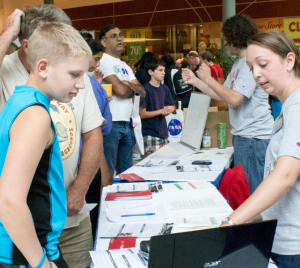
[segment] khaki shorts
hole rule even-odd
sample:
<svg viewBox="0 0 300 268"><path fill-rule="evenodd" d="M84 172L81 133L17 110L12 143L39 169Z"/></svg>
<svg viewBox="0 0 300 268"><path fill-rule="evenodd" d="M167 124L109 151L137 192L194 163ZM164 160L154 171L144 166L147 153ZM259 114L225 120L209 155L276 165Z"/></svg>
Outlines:
<svg viewBox="0 0 300 268"><path fill-rule="evenodd" d="M85 268L90 266L91 259L89 251L93 250L93 243L92 232L91 228L90 217L88 217L81 221L79 225L74 227L68 228L63 230L59 239L59 245L63 258L66 262L70 268Z"/></svg>

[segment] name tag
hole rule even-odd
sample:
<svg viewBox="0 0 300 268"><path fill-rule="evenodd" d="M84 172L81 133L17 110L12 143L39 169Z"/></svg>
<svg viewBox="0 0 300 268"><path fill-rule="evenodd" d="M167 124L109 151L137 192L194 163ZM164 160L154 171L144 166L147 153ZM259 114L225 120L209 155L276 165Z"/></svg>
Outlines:
<svg viewBox="0 0 300 268"><path fill-rule="evenodd" d="M276 119L274 123L273 132L272 131L272 136L276 134L281 128L282 130L283 124L283 114L281 113Z"/></svg>

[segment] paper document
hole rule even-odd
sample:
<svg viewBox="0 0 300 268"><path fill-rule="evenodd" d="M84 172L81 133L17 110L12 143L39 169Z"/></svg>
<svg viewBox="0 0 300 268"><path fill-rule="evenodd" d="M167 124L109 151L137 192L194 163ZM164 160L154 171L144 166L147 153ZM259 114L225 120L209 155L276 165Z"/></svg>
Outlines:
<svg viewBox="0 0 300 268"><path fill-rule="evenodd" d="M97 251L90 251L90 254L95 268L128 268L128 267L132 268L136 268L147 267L148 263L146 259L141 256L138 249L130 248L128 249L105 250Z"/></svg>
<svg viewBox="0 0 300 268"><path fill-rule="evenodd" d="M193 190L204 189L215 188L215 187L212 183L205 181L194 181L192 182L187 182L173 183L169 183L163 184L163 190L167 192L177 191L184 190Z"/></svg>
<svg viewBox="0 0 300 268"><path fill-rule="evenodd" d="M181 156L181 154L167 154L159 153L159 152L150 157L151 158L162 158L175 159L179 159Z"/></svg>
<svg viewBox="0 0 300 268"><path fill-rule="evenodd" d="M193 159L194 160L204 160L227 159L229 154L230 153L214 152L196 152L198 153L194 153L190 155L189 154L189 158ZM231 156L231 153L230 154Z"/></svg>
<svg viewBox="0 0 300 268"><path fill-rule="evenodd" d="M107 223L109 224L102 224L100 229L99 232L99 237L110 237L108 238L115 237L150 237L156 235L171 234L174 223L155 223L133 224L111 224Z"/></svg>
<svg viewBox="0 0 300 268"><path fill-rule="evenodd" d="M178 199L174 199L166 200L168 205L171 210L185 209L204 208L217 207L228 206L228 205L223 197L218 195L218 196L209 197L201 198L194 198Z"/></svg>
<svg viewBox="0 0 300 268"><path fill-rule="evenodd" d="M96 203L85 203L82 209L79 213L82 213L89 212L98 204Z"/></svg>
<svg viewBox="0 0 300 268"><path fill-rule="evenodd" d="M139 200L139 202L135 201L137 200L131 201L125 201L127 202L122 201L106 202L107 208L110 209L127 209L140 207L149 205L153 205L153 200L151 199L149 200Z"/></svg>
<svg viewBox="0 0 300 268"><path fill-rule="evenodd" d="M116 184L108 186L107 192L109 193L124 192L128 192L145 191L149 190L153 192L159 192L163 190L162 183L163 182L153 182L149 183L134 183Z"/></svg>
<svg viewBox="0 0 300 268"><path fill-rule="evenodd" d="M233 212L232 211L231 209L227 208L228 209L213 211L201 212L176 214L175 217L180 228L188 228L207 227L216 227L220 225L222 220Z"/></svg>
<svg viewBox="0 0 300 268"><path fill-rule="evenodd" d="M167 171L162 168L156 167L157 168L154 167L150 167L152 168L147 168L147 172L151 173L152 174L163 173L167 173Z"/></svg>
<svg viewBox="0 0 300 268"><path fill-rule="evenodd" d="M145 222L153 220L162 220L169 217L169 216L165 207L162 203L158 204L150 207L151 206L146 206L141 208L131 209L110 210L106 209L106 216L110 221L117 222L122 222L141 221L145 221Z"/></svg>
<svg viewBox="0 0 300 268"><path fill-rule="evenodd" d="M178 172L194 172L211 171L219 171L219 167L216 165L192 165L178 166L177 164L176 168Z"/></svg>

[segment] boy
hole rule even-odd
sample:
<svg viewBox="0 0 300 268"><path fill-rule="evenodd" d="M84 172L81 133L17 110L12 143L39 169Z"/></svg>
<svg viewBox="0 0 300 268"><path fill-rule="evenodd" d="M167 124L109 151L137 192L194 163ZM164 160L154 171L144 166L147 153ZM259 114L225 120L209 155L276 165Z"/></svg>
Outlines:
<svg viewBox="0 0 300 268"><path fill-rule="evenodd" d="M144 85L146 93L146 98L141 99L140 106L140 116L142 120L142 126L145 150L145 156L149 155L168 143L168 130L166 121L165 117L171 113L175 110L175 106L172 106L174 103L173 99L167 86L160 84L164 80L165 72L165 63L161 60L154 58L145 63L145 68L146 72L150 75L151 79L148 83Z"/></svg>
<svg viewBox="0 0 300 268"><path fill-rule="evenodd" d="M49 22L40 24L29 39L27 52L30 69L29 78L25 86L17 86L13 94L9 99L0 115L1 132L0 137L0 233L0 267L17 267L28 264L32 267L52 268L56 267L63 268L68 267L61 256L57 246L59 236L65 224L67 213L62 161L58 137L50 117L49 104L52 99L65 103L70 102L84 86L83 74L88 70L91 51L87 44L75 29L68 25L58 22Z"/></svg>

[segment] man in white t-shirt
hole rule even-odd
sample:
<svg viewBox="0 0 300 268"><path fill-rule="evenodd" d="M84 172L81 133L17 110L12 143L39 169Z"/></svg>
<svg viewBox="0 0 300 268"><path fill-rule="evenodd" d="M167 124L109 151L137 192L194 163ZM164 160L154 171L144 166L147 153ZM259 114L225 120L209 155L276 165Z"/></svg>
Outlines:
<svg viewBox="0 0 300 268"><path fill-rule="evenodd" d="M219 84L211 75L211 70L204 62L196 73L201 80L195 78L195 76L187 70L183 71L182 77L215 100L223 101L228 103L229 109L230 122L232 126L232 130L234 151L234 165L241 165L244 167L250 190L250 194L252 194L264 178L264 167L266 151L270 140L274 121L270 111L270 107L268 103L268 96L261 88L256 85L251 72L246 62L247 39L258 33L258 28L254 21L246 15L242 14L238 14L226 20L223 26L222 31L224 35L225 44L231 54L237 56L237 59L233 65L231 71L223 85Z"/></svg>
<svg viewBox="0 0 300 268"><path fill-rule="evenodd" d="M132 133L130 127L130 118L132 113L133 105L132 99L135 93L139 93L143 99L145 96L145 91L135 77L130 67L124 62L120 60L120 56L123 50L123 45L124 37L119 28L115 25L107 25L100 30L99 37L101 43L105 48L105 52L101 60L99 70L104 74L104 83L108 84L112 84L113 97L110 103L110 108L112 115L113 126L109 135L105 137L103 142L104 152L111 175L113 176L114 171L116 170L117 174L121 173L132 166L132 148L133 150Z"/></svg>
<svg viewBox="0 0 300 268"><path fill-rule="evenodd" d="M88 213L79 213L84 205L85 196L91 182L99 167L102 142L102 134L99 126L104 122L97 104L90 81L87 75L84 75L84 79L85 89L79 91L78 95L68 104L51 101L50 108L51 116L56 128L59 139L63 163L65 186L67 193L67 201L68 217L65 228L61 234L59 246L64 258L68 265L73 268L89 267L90 261L89 250L93 250L91 227ZM27 50L28 40L40 21L60 21L72 25L69 17L59 8L53 5L37 5L32 8L26 8L20 32L20 16L24 13L18 9L7 19L4 31L0 37L0 113L17 85L24 85L27 81L29 77L29 67L27 61ZM5 53L11 42L15 40L18 35L21 43L21 47L18 51L4 57ZM80 134L81 134L83 143L79 169L78 166ZM76 70L69 75L76 76Z"/></svg>

